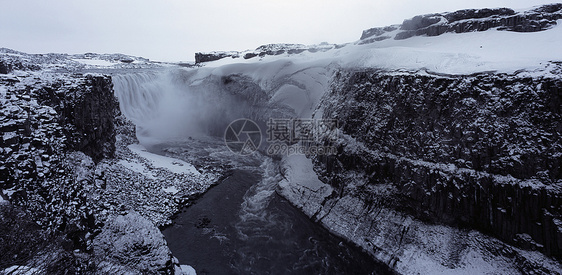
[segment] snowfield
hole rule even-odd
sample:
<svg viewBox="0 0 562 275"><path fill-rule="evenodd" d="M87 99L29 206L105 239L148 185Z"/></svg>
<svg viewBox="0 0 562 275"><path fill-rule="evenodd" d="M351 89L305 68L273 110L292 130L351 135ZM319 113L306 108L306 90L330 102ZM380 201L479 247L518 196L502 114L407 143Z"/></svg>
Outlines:
<svg viewBox="0 0 562 275"><path fill-rule="evenodd" d="M550 62L562 61L562 52L560 45L562 38L562 20L557 20L557 26L544 31L523 33L519 32L500 31L492 29L483 32L453 33L447 33L434 37L418 36L402 40L389 39L362 45L358 43L349 44L339 49L334 49L324 52L311 53L307 52L295 55L266 56L260 59L225 58L220 60L205 63L204 67L223 67L216 72L245 72L249 67L241 64L251 64L263 68L263 63L268 63L268 70L260 70L260 79L274 79L276 73L285 65L281 60L291 61L303 68L335 66L352 69L371 68L378 68L382 70L389 70L424 71L432 73L460 75L484 72L492 72L513 74L521 71L529 73L538 72L546 73ZM225 66L230 64L236 67Z"/></svg>

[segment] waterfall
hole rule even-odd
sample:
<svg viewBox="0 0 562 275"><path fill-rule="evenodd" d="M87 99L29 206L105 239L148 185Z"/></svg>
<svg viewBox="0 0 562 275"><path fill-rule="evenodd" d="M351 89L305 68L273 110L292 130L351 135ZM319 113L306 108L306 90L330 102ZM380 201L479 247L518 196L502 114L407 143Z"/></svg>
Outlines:
<svg viewBox="0 0 562 275"><path fill-rule="evenodd" d="M222 136L228 124L233 120L251 115L255 110L250 104L255 105L255 93L247 91L242 91L237 87L233 90L223 82L219 76L181 69L172 70L143 72L113 76L115 94L119 100L121 112L137 126L137 137L141 143L155 143L191 137L208 136ZM252 96L251 100L247 96Z"/></svg>
<svg viewBox="0 0 562 275"><path fill-rule="evenodd" d="M158 87L162 82L158 81L159 75L154 72L144 72L139 73L113 76L113 79L115 94L119 100L121 112L129 119L136 124L142 123L156 118L158 114L158 106L161 99L163 97L164 87Z"/></svg>
<svg viewBox="0 0 562 275"><path fill-rule="evenodd" d="M228 125L233 121L240 118L251 119L264 127L269 118L309 118L329 85L329 70L314 64L309 67L302 64L294 64L290 62L276 62L277 70L266 70L259 66L245 72L241 66L228 69L199 68L193 69L169 69L157 71L146 71L113 76L115 94L119 100L121 112L137 126L137 137L142 144L158 143L191 137L209 136L222 137ZM272 81L262 82L264 78Z"/></svg>

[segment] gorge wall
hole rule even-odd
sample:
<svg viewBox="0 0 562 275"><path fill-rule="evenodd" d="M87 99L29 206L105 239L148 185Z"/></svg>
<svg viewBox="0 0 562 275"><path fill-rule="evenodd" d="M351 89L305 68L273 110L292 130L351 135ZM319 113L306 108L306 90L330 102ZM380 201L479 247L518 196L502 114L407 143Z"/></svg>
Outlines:
<svg viewBox="0 0 562 275"><path fill-rule="evenodd" d="M338 154L329 156L311 156L320 179L332 187L332 192L322 195L326 191L324 187L313 191L301 189L302 199L317 197L318 205L301 201L296 204L307 212L317 220L329 219L328 225L337 227L357 219L364 219L358 227L372 225L366 233L356 229L350 238L380 238L397 231L402 237L394 245L374 247L375 253L385 249L390 255L390 264L407 256L397 246L408 238L407 226L401 221L394 226L399 228L376 233L372 223L384 223L382 219L359 218L363 214L397 211L430 224L445 224L460 228L473 228L524 249L537 250L559 259L562 257L562 222L561 123L562 81L558 78L533 78L502 74L479 74L467 76L421 75L370 70L360 71L343 71L336 74L329 91L325 95L315 113L315 118L339 119L339 130L323 133L319 142L325 146L337 146ZM345 207L346 202L350 210L338 212L338 207ZM360 213L359 217L348 213Z"/></svg>
<svg viewBox="0 0 562 275"><path fill-rule="evenodd" d="M0 48L0 99L0 224L0 273L31 269L38 273L57 274L61 272L76 274L118 273L137 274L186 274L172 255L158 226L169 223L173 214L196 194L204 192L218 179L218 172L201 174L194 167L192 173L178 172L154 165L154 158L168 159L146 152L135 137L135 125L121 114L117 98L114 93L114 84L124 84L109 75L130 66L145 66L148 71L158 64L139 64L145 59L137 58L130 62L123 62L124 54L102 55L29 54ZM86 58L95 60L115 63L114 68L95 68L77 61ZM173 192L168 192L174 183Z"/></svg>
<svg viewBox="0 0 562 275"><path fill-rule="evenodd" d="M285 181L281 183L279 192L314 220L359 245L400 272L409 273L437 272L441 270L456 270L460 272L530 272L556 273L562 254L562 225L561 122L562 82L559 77L530 77L493 73L454 76L366 69L362 70L341 70L335 73L330 86L312 116L316 119L338 119L338 129L319 133L317 145L337 147L336 155L309 155L311 168L305 168L307 161L297 156L286 157L284 167ZM528 251L538 251L556 259L559 263L539 260ZM491 266L481 263L482 270L475 270L471 261L480 257ZM314 168L318 179L299 171Z"/></svg>

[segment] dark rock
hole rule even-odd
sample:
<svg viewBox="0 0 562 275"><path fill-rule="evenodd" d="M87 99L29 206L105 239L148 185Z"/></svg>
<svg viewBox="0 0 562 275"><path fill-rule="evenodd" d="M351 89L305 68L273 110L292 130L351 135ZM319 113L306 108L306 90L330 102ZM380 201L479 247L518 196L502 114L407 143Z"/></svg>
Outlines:
<svg viewBox="0 0 562 275"><path fill-rule="evenodd" d="M195 56L195 60L196 64L213 61L219 60L228 57L233 57L236 55L231 52L214 52L212 53L196 53Z"/></svg>
<svg viewBox="0 0 562 275"><path fill-rule="evenodd" d="M382 27L380 28L373 28L366 30L364 30L360 39L362 40L368 38L372 36L379 36L385 33L386 32Z"/></svg>
<svg viewBox="0 0 562 275"><path fill-rule="evenodd" d="M414 31L406 31L398 33L397 33L394 39L397 40L401 40L413 37L414 36L416 36L416 32ZM376 41L375 39L374 41Z"/></svg>
<svg viewBox="0 0 562 275"><path fill-rule="evenodd" d="M476 19L494 17L514 15L516 13L512 9L506 8L489 9L485 8L486 9L471 9L461 10L449 13L444 14L444 18L445 17L449 23L451 23L462 20L471 19Z"/></svg>
<svg viewBox="0 0 562 275"><path fill-rule="evenodd" d="M562 178L561 139L559 130L562 126L562 80L546 78L520 78L512 76L483 74L471 76L451 77L412 75L395 75L373 71L340 74L335 86L323 101L323 118L338 118L342 133L355 139L360 145L350 144L340 137L335 143L330 135L321 140L321 144L340 147L337 156L314 156L315 164L325 180L341 193L350 192L341 176L352 171L365 175L369 184L374 186L387 185L396 191L392 196L392 207L426 221L474 228L491 234L509 243L533 248L560 259L562 255L560 220L562 216L562 194L558 186ZM366 191L357 196L367 199L377 195ZM527 234L532 240L525 238L515 241L518 234Z"/></svg>
<svg viewBox="0 0 562 275"><path fill-rule="evenodd" d="M562 3L555 3L557 4L552 4L544 5L533 10L534 12L543 13L553 13L562 11Z"/></svg>
<svg viewBox="0 0 562 275"><path fill-rule="evenodd" d="M448 13L420 15L406 20L400 25L400 29L405 31L398 33L395 37L397 40L409 38L415 36L437 36L442 34L451 32L460 33L476 31L485 31L494 28L500 30L520 32L534 32L548 29L557 24L557 20L562 19L562 4L547 5L531 10L517 13L511 9L506 8L488 9L470 9L457 11ZM372 43L379 40L369 38L377 36L381 36L395 30L396 27L390 26L383 28L374 28L363 31L361 36L362 44L367 43Z"/></svg>
<svg viewBox="0 0 562 275"><path fill-rule="evenodd" d="M243 58L246 59L248 59L258 56L258 54L254 53L246 53Z"/></svg>
<svg viewBox="0 0 562 275"><path fill-rule="evenodd" d="M75 149L83 152L90 156L96 161L106 157L112 157L115 149L114 119L118 111L118 104L113 92L113 85L110 77L104 76L87 75L85 80L83 93L78 97L74 97L77 101L70 105L74 109L66 109L65 112L68 118L73 119L73 123L76 127L76 134L83 137L75 141L77 142L73 145Z"/></svg>
<svg viewBox="0 0 562 275"><path fill-rule="evenodd" d="M54 83L52 87L45 86L37 91L37 98L40 103L53 107L60 115L59 119L64 126L68 147L78 151L81 151L92 157L96 162L105 157L112 157L115 150L115 146L114 119L118 112L118 105L117 100L113 94L113 85L110 77L106 76L89 74L84 76L80 75L75 75L75 80L79 84L73 86L67 87L59 83Z"/></svg>
<svg viewBox="0 0 562 275"><path fill-rule="evenodd" d="M14 70L20 70L24 68L24 66L19 60L9 59L3 59L5 60L0 59L0 74L6 74L10 73Z"/></svg>
<svg viewBox="0 0 562 275"><path fill-rule="evenodd" d="M0 74L7 74L11 72L12 71L11 66L10 66L4 61L0 60Z"/></svg>
<svg viewBox="0 0 562 275"><path fill-rule="evenodd" d="M416 16L410 19L408 19L404 20L401 26L402 31L403 30L417 30L423 28L425 28L441 21L441 16L438 14L432 14L430 15Z"/></svg>
<svg viewBox="0 0 562 275"><path fill-rule="evenodd" d="M303 49L289 49L288 52L290 54L299 54L307 50Z"/></svg>

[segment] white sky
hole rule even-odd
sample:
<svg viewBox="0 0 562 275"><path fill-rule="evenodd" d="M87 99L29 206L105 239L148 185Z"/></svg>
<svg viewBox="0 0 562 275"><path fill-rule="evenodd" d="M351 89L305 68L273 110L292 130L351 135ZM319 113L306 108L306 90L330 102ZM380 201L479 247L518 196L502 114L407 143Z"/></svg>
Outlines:
<svg viewBox="0 0 562 275"><path fill-rule="evenodd" d="M139 56L161 61L185 61L194 60L194 53L200 51L253 49L261 45L271 43L290 43L313 44L322 42L339 43L357 41L364 29L401 23L405 19L420 14L449 11L468 8L507 7L517 9L550 3L557 0L424 0L233 0L229 1L223 0L102 0L98 1L78 0L0 0L0 46L31 53L83 53L87 52L108 53L122 53Z"/></svg>

